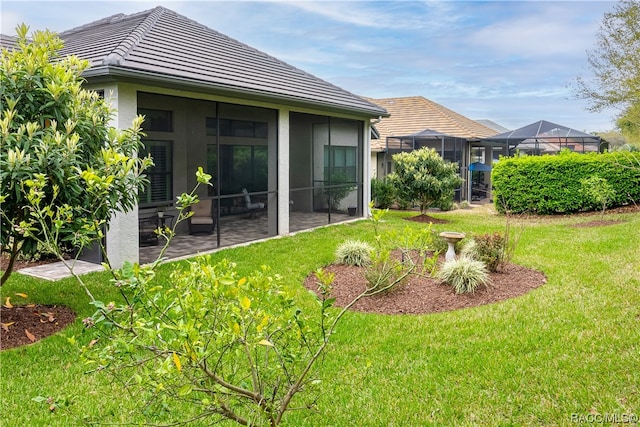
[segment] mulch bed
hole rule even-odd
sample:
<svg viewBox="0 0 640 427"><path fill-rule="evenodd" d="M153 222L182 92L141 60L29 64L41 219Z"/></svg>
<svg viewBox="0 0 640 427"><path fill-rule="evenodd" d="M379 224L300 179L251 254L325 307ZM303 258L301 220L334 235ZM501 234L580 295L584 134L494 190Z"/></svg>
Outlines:
<svg viewBox="0 0 640 427"><path fill-rule="evenodd" d="M64 306L48 305L38 305L32 304L24 306L13 305L11 299L14 303L16 298L11 298L9 302L11 307L6 306L6 299L0 307L0 350L4 350L30 344L60 331L76 320L76 314L69 308ZM46 258L35 261L16 260L14 266L14 273L23 268L57 262L57 258ZM3 268L9 263L7 254L2 254L1 263Z"/></svg>
<svg viewBox="0 0 640 427"><path fill-rule="evenodd" d="M350 308L355 311L383 314L423 314L449 311L493 303L522 295L546 283L546 278L543 273L515 264L507 264L501 273L490 273L491 283L488 287L481 287L473 293L465 294L456 294L451 286L440 284L438 280L430 277L412 276L405 283L388 293L364 297ZM366 289L367 282L364 276L364 268L337 264L331 264L323 269L335 275L332 296L336 298L336 306L344 307ZM304 287L318 293L316 277L312 274L305 279Z"/></svg>
<svg viewBox="0 0 640 427"><path fill-rule="evenodd" d="M75 321L76 315L72 310L64 306L54 306L29 304L25 306L16 306L8 307L4 305L0 307L0 350L3 350L29 344L56 333Z"/></svg>
<svg viewBox="0 0 640 427"><path fill-rule="evenodd" d="M450 222L449 220L440 219L432 217L426 214L421 214L413 216L407 217L406 216L405 220L423 223L443 224L446 224Z"/></svg>

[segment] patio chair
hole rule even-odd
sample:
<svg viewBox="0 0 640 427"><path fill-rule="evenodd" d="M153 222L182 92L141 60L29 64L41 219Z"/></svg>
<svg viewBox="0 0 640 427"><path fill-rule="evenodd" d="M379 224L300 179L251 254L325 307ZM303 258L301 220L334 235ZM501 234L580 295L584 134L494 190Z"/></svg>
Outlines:
<svg viewBox="0 0 640 427"><path fill-rule="evenodd" d="M155 231L158 227L158 219L157 214L153 216L141 217L138 220L139 242L140 247L159 245L158 236Z"/></svg>
<svg viewBox="0 0 640 427"><path fill-rule="evenodd" d="M245 204L246 209L250 212L248 218L251 218L253 216L254 212L260 212L265 209L265 204L261 202L252 202L249 194L246 188L242 188L242 192L244 196Z"/></svg>
<svg viewBox="0 0 640 427"><path fill-rule="evenodd" d="M194 213L189 219L189 234L212 234L214 230L215 222L213 215L213 199L201 199L198 203L191 206L190 210Z"/></svg>

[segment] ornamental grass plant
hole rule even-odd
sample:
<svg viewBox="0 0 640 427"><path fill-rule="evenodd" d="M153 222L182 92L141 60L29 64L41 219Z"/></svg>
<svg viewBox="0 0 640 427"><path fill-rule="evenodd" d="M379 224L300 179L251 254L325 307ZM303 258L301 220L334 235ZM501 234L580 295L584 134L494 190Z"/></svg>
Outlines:
<svg viewBox="0 0 640 427"><path fill-rule="evenodd" d="M481 286L486 286L490 283L490 279L488 273L486 265L481 261L462 256L461 257L445 262L436 273L436 277L444 283L451 285L457 294L468 293L472 293Z"/></svg>

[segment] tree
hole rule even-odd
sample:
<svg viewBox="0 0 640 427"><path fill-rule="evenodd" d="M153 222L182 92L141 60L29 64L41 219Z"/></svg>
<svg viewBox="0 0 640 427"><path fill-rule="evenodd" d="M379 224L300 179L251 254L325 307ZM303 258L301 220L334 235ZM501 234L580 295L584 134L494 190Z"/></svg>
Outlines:
<svg viewBox="0 0 640 427"><path fill-rule="evenodd" d="M178 218L172 229L159 229L158 233L165 241L156 262L142 266L128 263L121 269L112 271L112 283L120 293L120 300L106 303L95 299L88 293L96 312L82 321L88 330L84 337L70 337L70 343L80 345L84 364L95 374L112 374L114 380L122 385L145 419L154 425L166 417L175 417L174 409L180 407L178 419L172 418L169 425L212 425L226 419L243 425L276 427L281 424L287 410L311 408L317 395L314 391L319 382L317 369L338 323L347 311L362 298L391 291L402 279L419 269L409 253L433 240L430 227L414 232L407 230L401 236L407 256L398 270L394 269L385 281L379 280L342 308L333 307L335 300L331 295L333 275L320 270L316 271L318 294L315 302L305 300L299 291L286 284L282 276L270 274L267 266L247 275L239 275L235 264L227 260L215 262L211 256L197 257L174 267L169 278L155 273L178 225L191 215L189 208L198 201L196 193L199 185L209 182L211 177L200 168L196 174L198 184L191 193L179 196L176 203ZM115 414L102 414L100 420L91 420L84 414L74 414L65 399L37 396L34 400L47 403L47 408L65 409L86 423L109 424L107 417ZM376 240L380 244L379 224L384 212L372 208ZM431 263L424 261L421 270L436 266L437 252ZM87 289L79 275L75 278Z"/></svg>
<svg viewBox="0 0 640 427"><path fill-rule="evenodd" d="M640 101L626 109L626 111L616 120L616 124L627 141L630 144L637 149L640 148Z"/></svg>
<svg viewBox="0 0 640 427"><path fill-rule="evenodd" d="M394 172L387 177L397 190L397 197L409 203L419 201L421 213L425 213L428 208L446 199L453 199L454 190L462 184L463 180L457 173L458 165L443 160L436 150L424 147L410 152L403 152L393 155Z"/></svg>
<svg viewBox="0 0 640 427"><path fill-rule="evenodd" d="M146 182L141 172L152 163L150 159L141 159L134 157L141 146L140 135L141 116L135 119L131 128L120 131L108 125L112 115L111 107L97 93L83 89L81 74L90 64L75 57L61 58L55 53L64 46L62 40L50 31L37 31L27 40L28 26L17 26L17 46L13 49L2 49L0 73L0 100L2 107L0 122L0 212L1 222L0 243L3 251L9 254L10 260L0 281L0 285L4 284L12 272L15 259L20 254L31 256L39 251L38 242L53 241L70 249L81 249L92 241L99 240L112 215L119 211L125 212L137 206L137 193ZM35 202L46 215L45 222L37 221L34 216Z"/></svg>
<svg viewBox="0 0 640 427"><path fill-rule="evenodd" d="M614 7L612 11L605 14L599 31L596 35L596 47L592 50L587 52L587 59L594 79L587 80L578 76L576 91L579 97L590 100L590 111L600 111L605 108L615 107L620 109L621 113L619 117L623 122L618 124L624 135L637 136L640 131L640 65L640 0L620 0Z"/></svg>

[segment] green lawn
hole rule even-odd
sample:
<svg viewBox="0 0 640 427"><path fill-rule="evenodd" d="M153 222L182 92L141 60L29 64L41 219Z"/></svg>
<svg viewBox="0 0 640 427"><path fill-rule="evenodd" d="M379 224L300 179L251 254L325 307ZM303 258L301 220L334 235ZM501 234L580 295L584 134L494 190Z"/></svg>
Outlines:
<svg viewBox="0 0 640 427"><path fill-rule="evenodd" d="M576 420L598 420L595 413L610 417L640 416L640 213L607 215L625 222L596 228L575 228L570 225L593 220L599 216L534 219L525 220L514 262L545 272L548 283L526 295L500 303L440 314L395 316L348 313L339 326L322 366L322 389L315 410L292 412L285 417L287 425L329 426L520 425L576 425ZM0 352L0 426L66 426L80 424L67 412L49 413L47 406L31 400L35 395L66 398L74 414L92 417L108 413L108 421L136 422L128 411L132 398L102 375L87 375L67 337L88 340L80 320L93 312L83 291L72 279L51 283L14 274L0 291L3 299L18 292L29 294L29 302L67 304L78 312L78 322L61 334L23 348ZM370 221L360 221L218 252L214 258L229 257L245 272L265 263L305 294L300 284L308 272L333 261L335 247L346 238L372 239L373 231ZM452 223L433 226L439 231L486 232L504 230L504 218L477 209L433 214ZM85 276L96 297L104 302L116 298L104 272ZM383 227L422 226L402 219L408 213L393 212L387 217ZM163 265L160 275L166 278L172 264Z"/></svg>

